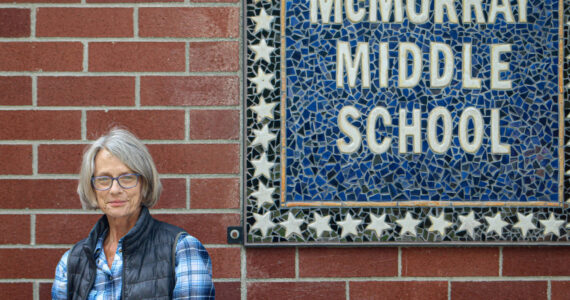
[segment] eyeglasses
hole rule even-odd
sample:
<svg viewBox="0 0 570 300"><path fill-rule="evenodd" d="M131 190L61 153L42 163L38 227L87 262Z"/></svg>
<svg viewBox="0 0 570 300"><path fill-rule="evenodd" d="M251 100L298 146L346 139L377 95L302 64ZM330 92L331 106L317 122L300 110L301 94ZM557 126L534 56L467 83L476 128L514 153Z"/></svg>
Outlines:
<svg viewBox="0 0 570 300"><path fill-rule="evenodd" d="M124 174L117 177L105 176L95 176L91 178L92 185L96 190L103 191L109 190L112 186L114 179L118 182L119 186L125 189L129 189L137 186L139 179L140 174L136 174Z"/></svg>

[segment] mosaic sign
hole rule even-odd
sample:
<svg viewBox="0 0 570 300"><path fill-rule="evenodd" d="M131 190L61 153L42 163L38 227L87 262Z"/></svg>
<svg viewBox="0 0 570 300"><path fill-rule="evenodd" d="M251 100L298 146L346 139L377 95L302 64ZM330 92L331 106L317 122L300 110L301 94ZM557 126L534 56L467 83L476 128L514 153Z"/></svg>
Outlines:
<svg viewBox="0 0 570 300"><path fill-rule="evenodd" d="M568 62L569 1L547 0L248 0L245 6L245 115L244 241L246 245L441 244L570 244L570 160L569 128L570 116Z"/></svg>

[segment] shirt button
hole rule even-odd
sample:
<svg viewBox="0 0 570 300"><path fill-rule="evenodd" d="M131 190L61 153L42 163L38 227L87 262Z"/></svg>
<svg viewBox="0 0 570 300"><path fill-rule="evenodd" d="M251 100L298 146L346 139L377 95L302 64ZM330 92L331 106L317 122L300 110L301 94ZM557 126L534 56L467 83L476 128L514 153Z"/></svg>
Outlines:
<svg viewBox="0 0 570 300"><path fill-rule="evenodd" d="M109 277L109 280L113 280L113 276L111 275L107 276Z"/></svg>

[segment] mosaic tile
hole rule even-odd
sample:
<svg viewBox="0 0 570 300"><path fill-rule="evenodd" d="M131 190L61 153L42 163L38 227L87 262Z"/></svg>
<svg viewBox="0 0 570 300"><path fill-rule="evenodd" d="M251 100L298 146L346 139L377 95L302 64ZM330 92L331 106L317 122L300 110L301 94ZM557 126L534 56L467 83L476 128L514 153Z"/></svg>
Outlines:
<svg viewBox="0 0 570 300"><path fill-rule="evenodd" d="M394 11L389 22L351 21L344 7L338 24L332 9L329 25L321 20L323 7L336 1L300 0L261 1L245 3L245 58L246 65L244 126L246 131L245 148L244 231L245 245L348 244L401 244L412 243L443 244L568 243L568 211L570 168L570 125L569 75L569 2L527 0L526 22L522 18L518 1L509 1L514 21L508 22L508 13L499 13L494 23L464 23L461 3L456 3L458 24L454 24L448 10L440 24L435 21L435 8L430 6L427 21L418 21L404 12L402 22L396 22ZM349 63L345 61L341 87L337 82L338 56L353 59L358 51L368 59L350 84ZM370 1L355 1L353 18L357 18L357 11L369 8ZM482 2L483 19L490 19L491 0ZM316 22L311 22L311 2L321 7ZM464 77L467 56L470 60L471 78L482 79L479 83ZM368 116L376 115L372 128L375 139L368 138ZM450 78L439 78L442 68L453 70ZM448 67L442 60L450 52L454 59ZM419 136L400 140L400 131ZM418 71L419 79L405 81ZM391 138L387 148L378 142ZM401 61L399 51L410 51ZM416 116L420 130L412 129ZM432 64L437 66L438 73L430 73ZM421 12L420 1L416 1L416 13ZM509 66L496 72L505 61ZM369 67L369 78L361 75ZM351 128L361 133L352 135ZM421 66L411 66L421 60Z"/></svg>

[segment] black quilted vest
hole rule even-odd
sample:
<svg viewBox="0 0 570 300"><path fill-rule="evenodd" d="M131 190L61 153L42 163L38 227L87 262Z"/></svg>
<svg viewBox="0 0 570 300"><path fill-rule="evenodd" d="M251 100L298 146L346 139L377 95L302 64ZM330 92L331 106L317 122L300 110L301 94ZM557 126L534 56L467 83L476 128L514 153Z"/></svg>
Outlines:
<svg viewBox="0 0 570 300"><path fill-rule="evenodd" d="M122 251L123 255L122 294L122 299L171 299L175 283L174 263L176 242L179 233L184 232L181 228L162 222L158 221L151 217L147 208L143 207L138 221L123 239ZM103 216L96 224L87 238L79 242L71 249L68 259L68 283L67 287L68 299L87 299L94 282L97 269L93 253L98 239L108 227L107 216Z"/></svg>

